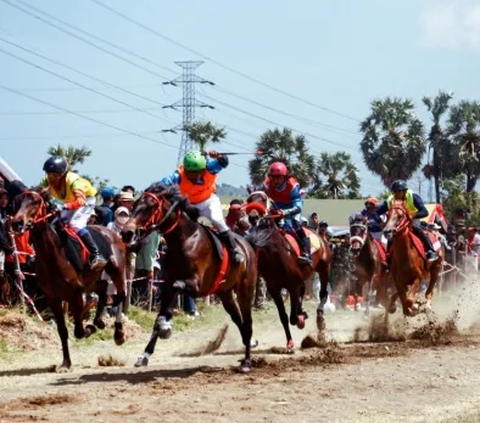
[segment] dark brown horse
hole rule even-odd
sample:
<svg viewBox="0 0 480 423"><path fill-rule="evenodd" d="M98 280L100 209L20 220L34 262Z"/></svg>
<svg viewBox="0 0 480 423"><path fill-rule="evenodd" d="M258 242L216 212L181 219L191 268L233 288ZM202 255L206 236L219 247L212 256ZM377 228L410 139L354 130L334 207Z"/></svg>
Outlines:
<svg viewBox="0 0 480 423"><path fill-rule="evenodd" d="M422 277L430 277L429 285L425 294L426 300L425 311L430 312L434 288L442 267L443 258L438 248L436 253L440 256L434 263L426 264L424 253L424 248L420 241L411 231L412 219L406 210L405 201L398 200L393 202L392 206L389 212L389 218L384 228L384 234L391 242L390 274L394 281L397 291L391 298L388 311L393 314L396 310L395 303L397 298L400 297L404 315L411 316L419 313L421 303L415 299ZM431 235L434 247L440 246L438 241Z"/></svg>
<svg viewBox="0 0 480 423"><path fill-rule="evenodd" d="M388 274L388 267L386 259L386 251L379 241L375 240L369 231L366 219L361 220L358 218L351 221L350 228L350 249L353 256L353 261L355 268L354 273L358 282L358 289L355 296L355 302L357 301L358 291L366 291L366 295L362 295L366 300L366 308L365 312L368 316L370 301L369 295L372 290L376 290L376 302L381 304L386 308L388 305L387 292L386 292L389 275Z"/></svg>
<svg viewBox="0 0 480 423"><path fill-rule="evenodd" d="M191 208L185 198L181 197L176 187L167 187L157 183L148 188L135 206L131 219L125 224L122 235L126 243L132 244L137 241L137 235L142 237L156 230L160 231L165 239L167 247L166 255L164 259L164 282L161 292L161 306L150 341L145 350L138 360L136 366L145 366L153 353L158 338L169 338L172 332L171 322L174 302L179 292L194 297L204 297L215 293L220 299L225 309L239 329L245 346L245 356L241 369L246 372L251 370L252 305L257 273L255 253L246 240L235 234L237 244L247 259L241 264L234 264L229 258L226 248L221 245L214 233L204 226L196 222L196 210Z"/></svg>
<svg viewBox="0 0 480 423"><path fill-rule="evenodd" d="M252 227L251 233L247 237L248 241L256 248L258 259L258 265L260 273L266 281L267 289L275 303L286 335L288 349L293 348L294 344L289 327L289 321L281 294L281 289L286 289L289 293L291 305L290 318L290 324L295 325L300 329L304 327L307 314L302 307L303 299L305 292L305 280L309 278L313 272L317 272L321 280L320 301L317 311L317 325L320 331L324 329L324 306L328 298L327 288L331 256L330 248L323 239L312 233L309 237L315 236L318 247L312 254L313 267L300 266L297 261L298 253L288 239L284 231L277 226L273 217L266 214L266 208L264 204L252 201L246 205L247 214L254 210L261 216L256 225Z"/></svg>
<svg viewBox="0 0 480 423"><path fill-rule="evenodd" d="M73 264L72 257L67 258L65 247L72 246L71 242L66 236L63 225L58 222L54 224L50 222L55 215L48 212L48 195L46 190L35 189L30 191L25 191L16 198L16 212L11 222L14 232L21 233L30 227L30 237L36 253L36 269L37 281L44 293L46 302L52 311L56 321L59 335L62 343L63 361L58 371L70 370L71 362L68 344L68 332L65 321L62 305L63 301L67 302L74 321L74 333L76 338L88 337L96 331L96 327L100 329L106 328L101 318L107 298L107 285L98 283L103 270L109 274L117 290L114 304L119 306L116 318L114 339L117 345L123 344L125 339L123 331L122 314L122 305L125 298L125 262L126 254L125 247L121 239L111 231L101 226L89 226L88 229L97 242L103 255L109 259L104 268L92 272L87 264L81 269ZM83 318L84 308L83 293L95 292L99 294L99 301L95 317L92 325L83 326Z"/></svg>

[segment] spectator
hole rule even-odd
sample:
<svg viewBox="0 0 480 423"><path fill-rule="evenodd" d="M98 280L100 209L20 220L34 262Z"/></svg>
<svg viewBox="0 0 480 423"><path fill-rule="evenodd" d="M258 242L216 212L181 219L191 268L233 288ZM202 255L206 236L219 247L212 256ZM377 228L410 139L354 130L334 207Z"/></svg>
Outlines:
<svg viewBox="0 0 480 423"><path fill-rule="evenodd" d="M241 206L240 204L233 204L231 203L226 217L225 218L226 223L229 228L233 231L235 231L237 227L237 224L242 215L242 211Z"/></svg>
<svg viewBox="0 0 480 423"><path fill-rule="evenodd" d="M136 270L135 278L143 278L140 280L133 282L132 287L132 304L138 304L141 302L146 304L150 294L150 286L153 282L154 272L154 265L156 260L156 256L160 241L160 235L157 231L153 232L145 238L139 251L137 254L135 266Z"/></svg>
<svg viewBox="0 0 480 423"><path fill-rule="evenodd" d="M130 216L130 212L126 207L120 206L115 212L114 217L114 221L109 223L106 227L111 230L117 234L119 236L121 232L125 223L129 220Z"/></svg>
<svg viewBox="0 0 480 423"><path fill-rule="evenodd" d="M117 193L115 189L111 187L106 187L101 190L100 194L103 200L102 204L97 207L101 208L104 213L101 217L100 224L106 226L114 220L113 207L115 203L115 197Z"/></svg>
<svg viewBox="0 0 480 423"><path fill-rule="evenodd" d="M318 229L318 233L322 239L323 238L326 242L327 241L329 240L328 231L327 233L328 227L328 223L325 221L323 220L319 222Z"/></svg>
<svg viewBox="0 0 480 423"><path fill-rule="evenodd" d="M124 192L130 192L132 195L133 197L135 194L135 188L133 186L129 185L125 185L122 189L121 191Z"/></svg>
<svg viewBox="0 0 480 423"><path fill-rule="evenodd" d="M319 231L319 217L317 213L316 212L312 212L309 219L309 224L308 226L314 231L318 233Z"/></svg>
<svg viewBox="0 0 480 423"><path fill-rule="evenodd" d="M95 207L91 214L87 222L87 225L94 225L98 224L98 216L96 212Z"/></svg>
<svg viewBox="0 0 480 423"><path fill-rule="evenodd" d="M130 213L133 209L134 203L134 197L132 192L130 191L121 191L119 195L117 200L118 204L119 207L123 207L127 208Z"/></svg>

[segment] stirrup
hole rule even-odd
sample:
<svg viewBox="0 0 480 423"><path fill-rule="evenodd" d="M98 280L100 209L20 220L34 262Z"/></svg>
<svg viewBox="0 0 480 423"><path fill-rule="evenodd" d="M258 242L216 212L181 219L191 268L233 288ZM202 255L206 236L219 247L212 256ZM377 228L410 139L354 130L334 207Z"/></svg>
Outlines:
<svg viewBox="0 0 480 423"><path fill-rule="evenodd" d="M237 249L235 249L231 251L231 256L233 261L238 264L243 263L245 260L245 256L242 252Z"/></svg>
<svg viewBox="0 0 480 423"><path fill-rule="evenodd" d="M93 270L98 269L98 268L107 264L107 261L103 256L99 255L97 256L92 256L89 260L89 264L91 269Z"/></svg>

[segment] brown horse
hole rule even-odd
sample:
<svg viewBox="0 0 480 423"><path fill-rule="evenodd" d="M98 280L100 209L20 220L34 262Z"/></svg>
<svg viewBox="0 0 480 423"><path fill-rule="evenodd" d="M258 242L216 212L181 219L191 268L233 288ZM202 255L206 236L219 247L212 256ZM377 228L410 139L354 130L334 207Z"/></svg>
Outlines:
<svg viewBox="0 0 480 423"><path fill-rule="evenodd" d="M386 252L382 244L373 237L368 229L366 219L354 219L350 225L350 250L352 254L355 269L354 273L358 281L359 289L362 291L366 289L368 295L363 295L366 300L366 307L365 314L369 316L369 310L370 300L369 295L372 290L376 290L376 302L381 304L385 307L389 306L386 292L389 275L388 274L388 266L386 260ZM358 292L356 292L355 300L358 298Z"/></svg>
<svg viewBox="0 0 480 423"><path fill-rule="evenodd" d="M96 328L103 329L105 325L101 318L107 299L107 285L98 283L103 269L109 274L117 290L115 300L118 310L116 318L114 339L118 346L124 343L122 316L122 305L125 298L125 247L121 239L108 229L100 226L89 226L88 229L97 242L102 253L109 260L104 268L92 272L87 264L80 269L79 262L72 259L74 252L79 261L80 254L68 236L61 222L53 223L49 222L55 215L47 212L49 197L46 190L34 189L22 193L16 199L16 213L11 221L12 229L19 234L30 228L30 237L37 255L36 268L37 281L44 293L45 299L55 318L63 349L63 362L57 370L62 371L70 369L71 362L68 344L68 331L65 323L62 302L67 302L74 321L74 333L76 338L88 337L95 332ZM82 319L84 311L83 293L95 292L99 294L99 301L93 325L88 325L84 328ZM68 257L66 248L73 249Z"/></svg>
<svg viewBox="0 0 480 423"><path fill-rule="evenodd" d="M135 206L131 219L125 224L122 234L125 241L131 245L138 241L137 236L143 237L155 230L160 231L165 239L167 248L164 264L164 282L161 292L161 306L150 341L145 350L138 360L135 366L147 366L149 357L153 354L158 337L167 339L173 331L171 322L174 302L179 292L194 297L204 297L215 293L220 299L225 309L239 329L245 346L245 357L240 369L246 372L251 370L252 305L257 273L255 253L246 240L235 234L235 241L247 258L241 265L231 262L227 251L210 229L196 222L196 212L180 194L177 187L168 187L158 183L148 188Z"/></svg>
<svg viewBox="0 0 480 423"><path fill-rule="evenodd" d="M412 233L411 228L412 220L406 209L405 201L398 200L393 202L392 206L389 212L389 218L384 228L384 235L391 241L390 274L395 283L397 293L392 296L388 310L391 314L396 311L395 303L397 298L400 297L404 315L411 316L419 313L421 303L415 300L415 296L418 291L422 277L429 276L430 280L425 296L426 300L425 311L430 312L434 286L442 267L443 256L437 251L439 257L435 262L428 264L425 259L425 252L420 240ZM433 235L431 235L434 246L439 244Z"/></svg>
<svg viewBox="0 0 480 423"><path fill-rule="evenodd" d="M328 298L327 286L329 274L331 255L330 249L325 241L311 231L310 238L315 237L318 247L312 254L313 266L300 266L297 261L299 251L295 250L291 235L286 236L285 231L279 228L272 217L266 214L266 207L262 203L250 202L245 207L248 214L253 210L259 212L260 218L247 237L248 241L257 249L259 271L266 281L267 289L275 303L287 338L287 348L291 349L294 345L289 327L289 321L281 294L281 290L285 289L289 292L291 304L290 323L303 330L307 314L302 307L305 290L305 282L314 272L318 272L321 281L320 302L317 311L317 325L320 331L324 329L324 306Z"/></svg>

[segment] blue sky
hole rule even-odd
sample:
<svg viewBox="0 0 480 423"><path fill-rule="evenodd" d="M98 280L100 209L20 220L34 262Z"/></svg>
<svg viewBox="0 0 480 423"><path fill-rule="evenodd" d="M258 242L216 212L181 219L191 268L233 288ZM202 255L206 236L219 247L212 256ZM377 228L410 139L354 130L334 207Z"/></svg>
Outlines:
<svg viewBox="0 0 480 423"><path fill-rule="evenodd" d="M429 121L420 100L423 95L434 95L440 89L452 90L457 98L480 98L480 86L476 82L480 69L480 2L427 0L338 0L334 2L270 0L237 2L221 0L168 2L153 0L102 0L107 4L182 44L243 73L309 101L359 120L367 116L371 99L388 95L414 98L419 116ZM91 75L134 92L146 98L142 99L114 89L22 51L0 40L0 48L127 104L119 104L1 53L0 84L69 110L83 112L89 117L151 139L147 140L68 114L0 89L0 139L3 157L32 185L40 179L47 148L57 143L91 147L93 155L81 169L85 173L107 178L117 187L129 183L141 189L175 169L180 135L166 134L164 139L157 132L181 122L181 112L162 110L158 103L171 104L182 97L181 87L161 86L166 79L174 79L180 70L173 61L197 60L201 58L138 27L87 0L22 0L29 4L159 64L167 69L148 64L69 29L115 53L150 69L149 73L94 48L0 1L0 36ZM217 87L197 86L198 99L215 105L215 110L197 110L197 119L209 119L227 127L229 144L221 148L238 151L253 150L257 135L274 125L235 109L293 128L297 133L306 133L313 153L343 150L351 154L361 171L363 194L378 194L382 189L381 182L364 167L359 150L358 122L290 98L205 60L197 72L199 76L215 82ZM237 185L248 183L247 156L238 156L221 177L221 181ZM227 94L222 89L255 101L318 122L314 124L283 115ZM327 128L322 124L334 126L343 130ZM144 111L131 110L129 105Z"/></svg>

